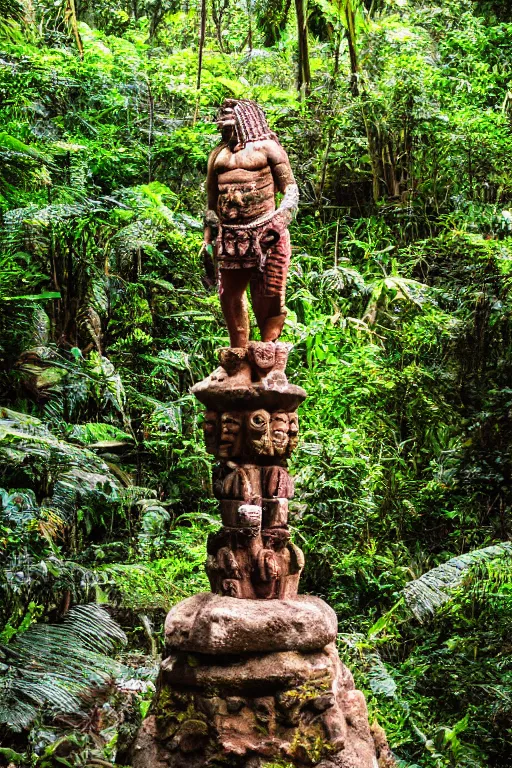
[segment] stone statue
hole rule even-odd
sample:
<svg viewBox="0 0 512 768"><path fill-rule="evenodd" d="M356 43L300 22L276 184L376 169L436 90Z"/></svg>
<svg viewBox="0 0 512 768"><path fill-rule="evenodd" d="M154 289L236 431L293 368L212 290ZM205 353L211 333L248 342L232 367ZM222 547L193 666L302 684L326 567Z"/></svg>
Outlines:
<svg viewBox="0 0 512 768"><path fill-rule="evenodd" d="M294 482L288 471L288 461L300 441L297 409L307 392L286 379L286 364L291 345L277 340L284 324L285 283L291 251L287 225L299 198L286 153L268 127L262 111L252 100L227 100L219 113L222 144L212 153L208 166L208 209L205 231L205 243L215 245L220 281L220 296L232 346L219 350L219 367L191 390L206 409L203 424L206 451L215 457L212 488L219 502L221 525L208 536L206 570L212 591L187 598L171 608L165 623L165 646L155 697L133 746L133 768L205 768L216 765L251 768L285 764L298 768L392 768L395 764L381 729L371 732L363 693L356 690L349 670L340 662L335 645L338 629L335 612L318 597L297 595L305 556L293 542L288 524L289 501L294 496ZM249 326L245 293L248 285L262 340L249 342ZM285 195L276 211L277 192Z"/></svg>
<svg viewBox="0 0 512 768"><path fill-rule="evenodd" d="M212 591L222 596L256 600L295 598L304 561L300 550L291 543L288 525L288 501L293 495L295 485L287 470L287 461L298 444L298 421L296 409L307 393L288 382L285 371L291 344L278 341L285 318L285 288L291 250L287 226L298 203L298 191L286 152L268 126L262 109L252 101L226 99L217 118L223 140L209 158L207 174L208 208L205 220L205 245L214 247L219 273L221 303L232 346L219 350L219 367L191 390L206 407L203 425L206 449L219 460L213 472L213 491L219 500L223 527L209 538L207 570ZM246 292L248 286L262 340L250 342ZM247 509L259 510L259 525L247 521ZM276 194L284 196L276 210Z"/></svg>
<svg viewBox="0 0 512 768"><path fill-rule="evenodd" d="M223 141L209 156L207 176L208 208L205 219L205 245L214 247L219 273L219 290L221 303L233 349L247 347L249 339L249 323L247 309L246 290L250 283L252 305L263 341L275 341L281 333L286 313L284 304L285 288L291 250L287 227L298 204L298 191L286 152L270 129L262 109L254 101L227 99L219 110L218 123ZM284 194L280 206L276 211L276 193Z"/></svg>

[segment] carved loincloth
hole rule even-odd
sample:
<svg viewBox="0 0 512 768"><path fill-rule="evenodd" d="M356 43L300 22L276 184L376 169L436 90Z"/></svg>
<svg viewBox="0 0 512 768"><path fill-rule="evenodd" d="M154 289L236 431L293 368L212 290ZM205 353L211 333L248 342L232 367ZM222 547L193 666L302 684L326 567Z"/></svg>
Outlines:
<svg viewBox="0 0 512 768"><path fill-rule="evenodd" d="M291 251L289 233L283 218L279 214L257 226L228 224L220 224L216 245L216 256L219 269L252 269L256 271L250 282L263 283L263 294L269 296L280 295L284 289Z"/></svg>

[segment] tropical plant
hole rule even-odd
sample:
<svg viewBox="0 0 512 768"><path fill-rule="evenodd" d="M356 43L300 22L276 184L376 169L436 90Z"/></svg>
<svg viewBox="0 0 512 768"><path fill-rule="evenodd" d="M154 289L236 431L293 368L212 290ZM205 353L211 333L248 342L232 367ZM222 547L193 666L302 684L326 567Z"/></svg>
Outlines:
<svg viewBox="0 0 512 768"><path fill-rule="evenodd" d="M116 676L120 675L122 667L107 655L127 639L119 627L102 608L93 604L74 607L60 625L33 624L23 629L6 645L0 646L2 665L0 676L0 729L18 731L25 729L46 710L54 715L68 713L84 713L84 708L100 694L101 690L114 685Z"/></svg>
<svg viewBox="0 0 512 768"><path fill-rule="evenodd" d="M294 251L287 288L288 317L283 338L293 343L287 376L309 391L301 416L302 444L292 461L297 491L291 505L295 537L307 554L302 589L324 596L338 613L341 630L356 638L341 647L402 764L428 768L507 765L512 690L509 664L511 457L512 178L506 159L511 154L510 15L503 3L460 0L429 5L391 0L344 2L188 2L35 2L0 4L0 394L2 401L0 424L0 631L7 648L39 626L52 627L79 604L108 600L129 638L131 664L151 667L160 642L163 612L178 599L208 588L202 564L205 538L215 526L208 456L202 446L199 409L188 388L216 366L216 348L227 345L212 269L205 275L201 249L206 159L217 142L215 111L226 96L257 98L289 154L301 192L301 206L291 229ZM67 749L70 763L83 766L113 759L117 737L149 704L135 695L125 721L100 732L96 719L67 716L66 742L49 706L45 722L7 737L23 751L0 759L47 767ZM113 689L105 713L119 701Z"/></svg>

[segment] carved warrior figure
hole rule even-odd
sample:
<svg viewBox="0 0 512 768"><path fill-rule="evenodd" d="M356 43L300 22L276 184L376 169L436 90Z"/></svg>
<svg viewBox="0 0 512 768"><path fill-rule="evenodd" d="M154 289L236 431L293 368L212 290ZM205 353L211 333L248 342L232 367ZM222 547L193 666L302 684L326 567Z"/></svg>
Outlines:
<svg viewBox="0 0 512 768"><path fill-rule="evenodd" d="M231 597L258 599L279 599L295 597L303 564L302 552L291 542L288 527L288 499L293 498L294 484L285 466L298 441L298 421L296 409L306 392L288 382L285 373L290 344L278 341L285 318L285 287L290 255L290 242L287 227L298 201L298 192L286 153L268 126L261 108L249 100L227 100L220 110L218 122L223 140L209 158L207 184L209 209L206 216L205 243L214 246L219 269L221 302L232 345L219 351L219 367L203 381L195 385L192 391L207 408L203 424L206 449L220 461L213 471L213 490L220 503L222 526L208 541L207 571L213 591ZM248 285L262 340L249 342L249 326L246 296ZM276 193L283 193L282 203L276 211Z"/></svg>
<svg viewBox="0 0 512 768"><path fill-rule="evenodd" d="M284 302L285 286L291 251L287 227L298 204L298 191L286 152L268 126L263 110L253 101L227 99L221 108L218 117L218 126L222 135L222 143L210 154L207 176L208 209L205 219L205 246L213 245L219 269L219 290L222 307L228 328L232 348L246 348L249 340L249 324L245 291L250 283L252 304L263 341L275 341L281 333L286 313ZM278 192L284 195L277 211L275 199Z"/></svg>

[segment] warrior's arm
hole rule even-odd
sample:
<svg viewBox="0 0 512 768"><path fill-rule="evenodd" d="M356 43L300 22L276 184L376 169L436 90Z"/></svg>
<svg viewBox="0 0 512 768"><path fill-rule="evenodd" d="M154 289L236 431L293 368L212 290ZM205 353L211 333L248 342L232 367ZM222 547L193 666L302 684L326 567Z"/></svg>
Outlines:
<svg viewBox="0 0 512 768"><path fill-rule="evenodd" d="M219 195L217 174L214 165L217 156L222 148L222 146L213 151L210 155L208 162L206 182L207 200L207 209L205 217L204 238L205 245L213 244L214 238L213 228L216 224L218 220L217 213L218 195Z"/></svg>
<svg viewBox="0 0 512 768"><path fill-rule="evenodd" d="M284 196L279 207L280 212L288 211L293 212L298 208L299 193L286 151L278 144L274 141L269 141L267 147L267 157L273 176L275 185L278 191L283 193Z"/></svg>

